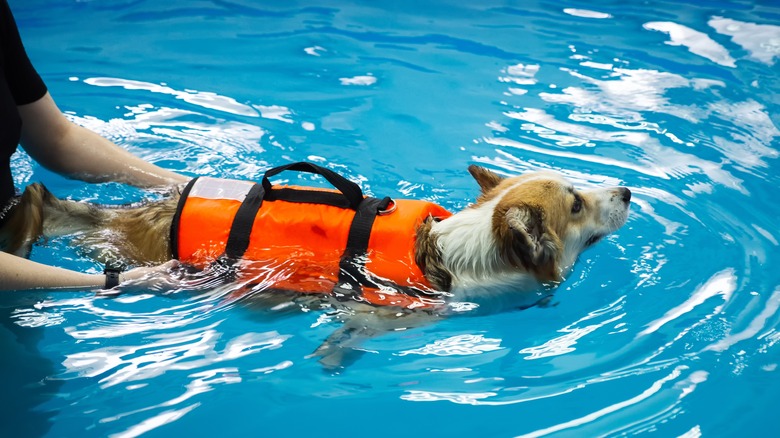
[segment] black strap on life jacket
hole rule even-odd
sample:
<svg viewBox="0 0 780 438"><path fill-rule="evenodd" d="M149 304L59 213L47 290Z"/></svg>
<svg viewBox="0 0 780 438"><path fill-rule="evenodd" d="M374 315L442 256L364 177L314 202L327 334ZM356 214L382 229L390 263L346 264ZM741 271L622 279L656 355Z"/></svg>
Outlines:
<svg viewBox="0 0 780 438"><path fill-rule="evenodd" d="M368 277L365 265L369 241L373 224L379 212L387 210L389 205L392 201L388 196L382 199L367 197L360 204L355 214L349 230L346 248L340 259L338 282L333 291L336 298L345 298L356 299L360 297L362 286L379 287Z"/></svg>
<svg viewBox="0 0 780 438"><path fill-rule="evenodd" d="M179 255L178 251L179 247L179 224L182 212L188 196L199 177L195 177L187 183L180 196L172 221L172 225L170 231L170 240L172 255L174 259L178 259Z"/></svg>
<svg viewBox="0 0 780 438"><path fill-rule="evenodd" d="M248 248L251 234L255 218L263 202L265 191L263 186L259 184L254 184L239 207L233 220L226 245L225 256L229 259L233 259L237 260L241 258Z"/></svg>
<svg viewBox="0 0 780 438"><path fill-rule="evenodd" d="M388 196L382 199L367 197L361 204L352 221L348 235L347 246L340 260L338 281L332 292L335 297L340 300L353 300L362 301L362 288L367 287L400 293L414 297L438 300L442 298L439 292L412 286L401 286L391 281L371 276L366 264L368 257L367 253L370 236L374 221L378 215L388 211L388 208L393 201Z"/></svg>

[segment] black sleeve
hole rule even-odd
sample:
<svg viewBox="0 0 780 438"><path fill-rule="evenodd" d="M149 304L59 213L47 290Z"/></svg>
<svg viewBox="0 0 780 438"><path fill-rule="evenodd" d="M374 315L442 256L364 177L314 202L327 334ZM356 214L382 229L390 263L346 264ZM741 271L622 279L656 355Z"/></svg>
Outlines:
<svg viewBox="0 0 780 438"><path fill-rule="evenodd" d="M7 84L16 104L21 105L31 103L39 99L45 95L47 88L29 60L22 43L16 24L6 0L0 0L0 39L2 60L0 61Z"/></svg>

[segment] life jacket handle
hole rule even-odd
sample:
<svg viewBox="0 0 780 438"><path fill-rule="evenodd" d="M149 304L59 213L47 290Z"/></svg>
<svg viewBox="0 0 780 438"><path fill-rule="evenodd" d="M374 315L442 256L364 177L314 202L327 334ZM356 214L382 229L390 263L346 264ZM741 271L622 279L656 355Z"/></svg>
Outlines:
<svg viewBox="0 0 780 438"><path fill-rule="evenodd" d="M309 162L297 162L272 168L265 172L262 181L262 185L265 192L265 197L269 195L273 187L269 179L285 171L291 171L306 172L321 175L332 185L343 194L346 199L350 209L357 211L364 198L361 188L355 183L347 179L331 170Z"/></svg>

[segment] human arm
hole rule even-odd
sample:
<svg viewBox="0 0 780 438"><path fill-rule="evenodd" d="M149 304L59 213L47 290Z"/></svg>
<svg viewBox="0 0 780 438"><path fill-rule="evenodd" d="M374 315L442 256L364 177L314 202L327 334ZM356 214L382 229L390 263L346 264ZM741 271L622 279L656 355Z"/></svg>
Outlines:
<svg viewBox="0 0 780 438"><path fill-rule="evenodd" d="M55 289L64 290L97 290L105 287L105 274L90 274L78 272L39 263L7 253L0 252L0 291L42 289L51 290ZM178 264L174 260L162 265L151 267L140 267L121 273L119 277L120 286L130 283L139 283L147 280L150 285L157 283L158 277L164 275Z"/></svg>
<svg viewBox="0 0 780 438"><path fill-rule="evenodd" d="M31 103L18 106L19 113L23 121L21 136L21 144L30 156L46 168L64 175L90 182L116 181L140 187L150 187L171 185L187 182L187 177L159 167L134 155L95 133L68 120L61 112L47 91L43 97Z"/></svg>
<svg viewBox="0 0 780 438"><path fill-rule="evenodd" d="M32 157L45 167L62 174L91 182L106 181L124 182L141 187L164 186L186 182L188 178L149 163L133 155L93 132L70 122L60 111L47 92L39 100L17 107L23 121L21 135L22 145ZM87 274L45 265L4 253L0 253L0 290L57 289L67 290L72 289L81 290L100 289L105 286L105 276L101 274ZM120 274L120 283L142 279L148 274L164 269L166 265L159 267L141 267ZM153 277L148 278L150 285Z"/></svg>

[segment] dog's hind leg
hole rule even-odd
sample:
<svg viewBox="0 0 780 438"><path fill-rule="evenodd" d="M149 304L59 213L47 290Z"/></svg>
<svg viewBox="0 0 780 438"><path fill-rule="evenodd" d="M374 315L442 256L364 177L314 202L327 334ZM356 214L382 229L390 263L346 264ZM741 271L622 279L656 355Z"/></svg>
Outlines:
<svg viewBox="0 0 780 438"><path fill-rule="evenodd" d="M350 318L343 326L332 333L312 354L313 357L319 357L319 361L322 366L329 370L336 370L344 368L356 360L363 352L357 348L366 340L379 335L381 332L370 325L356 322L357 318Z"/></svg>
<svg viewBox="0 0 780 438"><path fill-rule="evenodd" d="M0 250L19 256L25 257L29 254L32 244L42 236L43 232L43 193L46 189L37 183L27 187L22 196L18 198L6 213L8 217L0 232Z"/></svg>
<svg viewBox="0 0 780 438"><path fill-rule="evenodd" d="M58 199L52 194L39 182L28 185L14 207L9 212L9 218L0 232L0 249L21 256L28 256L32 245L41 238L54 237L93 229L99 226L107 217L105 212L90 204Z"/></svg>
<svg viewBox="0 0 780 438"><path fill-rule="evenodd" d="M52 196L42 184L35 183L26 187L24 192L7 213L9 216L0 233L0 250L24 257L28 256L31 249L32 244L44 236L44 223L46 204Z"/></svg>

